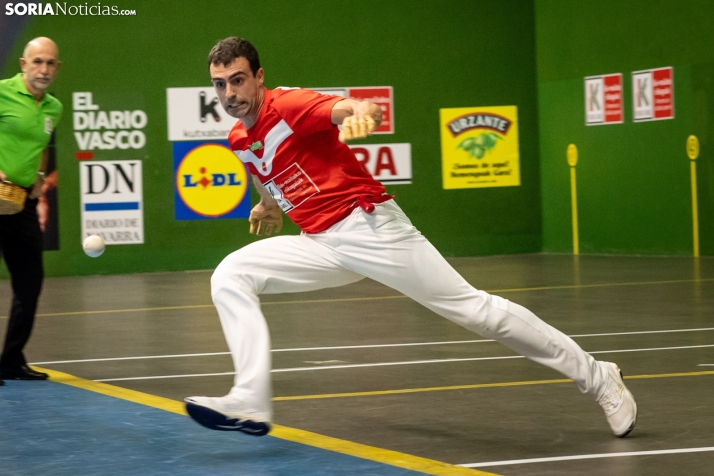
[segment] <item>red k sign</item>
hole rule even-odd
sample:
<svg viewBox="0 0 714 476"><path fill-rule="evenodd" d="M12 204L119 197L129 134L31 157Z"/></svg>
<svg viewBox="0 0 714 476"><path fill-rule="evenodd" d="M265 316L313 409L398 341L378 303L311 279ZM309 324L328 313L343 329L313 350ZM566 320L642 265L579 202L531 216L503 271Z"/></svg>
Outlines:
<svg viewBox="0 0 714 476"><path fill-rule="evenodd" d="M612 124L623 123L622 76L620 73L613 74L585 77L585 99L586 121L586 125Z"/></svg>
<svg viewBox="0 0 714 476"><path fill-rule="evenodd" d="M674 119L674 98L673 67L668 67L632 72L633 101L633 118L635 122L670 119Z"/></svg>

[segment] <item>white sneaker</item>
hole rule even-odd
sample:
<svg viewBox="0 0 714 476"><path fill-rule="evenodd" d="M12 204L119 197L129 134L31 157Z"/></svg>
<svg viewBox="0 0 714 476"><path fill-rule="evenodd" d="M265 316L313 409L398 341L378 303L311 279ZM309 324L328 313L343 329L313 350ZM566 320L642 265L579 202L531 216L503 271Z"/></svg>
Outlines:
<svg viewBox="0 0 714 476"><path fill-rule="evenodd" d="M609 362L599 362L607 367L608 375L608 383L605 391L598 401L604 410L606 415L607 420L614 434L618 437L624 437L635 427L637 415L637 407L636 402L632 394L625 385L623 380L621 371L616 364Z"/></svg>
<svg viewBox="0 0 714 476"><path fill-rule="evenodd" d="M255 410L249 407L243 402L229 396L224 397L191 397L185 398L186 409L188 413L196 422L210 429L226 431L239 431L254 436L264 436L271 430L270 422L259 416Z"/></svg>

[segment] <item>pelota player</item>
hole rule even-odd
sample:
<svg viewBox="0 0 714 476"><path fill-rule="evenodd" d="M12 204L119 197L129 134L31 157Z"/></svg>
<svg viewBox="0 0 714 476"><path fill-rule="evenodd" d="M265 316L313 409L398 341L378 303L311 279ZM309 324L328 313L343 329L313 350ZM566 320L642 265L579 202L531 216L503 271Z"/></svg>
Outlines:
<svg viewBox="0 0 714 476"><path fill-rule="evenodd" d="M407 295L438 314L485 337L494 339L528 358L556 370L574 380L581 392L590 396L602 406L614 435L623 437L635 427L637 412L635 400L624 384L619 368L613 363L596 361L572 340L519 305L476 289L464 280L412 224L381 184L364 171L344 141L366 137L381 123L381 108L369 102L334 97L299 89L266 89L257 51L247 40L231 37L216 43L209 55L209 71L218 96L227 113L239 120L228 135L231 147L248 168L262 200L250 211L250 232L259 235L280 232L284 212L304 231L299 236L280 236L254 242L223 259L211 278L212 295L232 356L236 372L234 386L226 397L186 397L187 412L200 424L216 430L234 430L257 436L268 434L271 420L270 345L268 329L260 307L258 295L308 291L348 284L369 277Z"/></svg>

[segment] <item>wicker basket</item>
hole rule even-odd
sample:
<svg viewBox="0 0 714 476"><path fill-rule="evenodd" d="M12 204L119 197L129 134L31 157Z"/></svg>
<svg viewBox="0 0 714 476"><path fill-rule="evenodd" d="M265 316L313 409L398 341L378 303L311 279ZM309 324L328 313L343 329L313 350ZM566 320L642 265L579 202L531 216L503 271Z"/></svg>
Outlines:
<svg viewBox="0 0 714 476"><path fill-rule="evenodd" d="M23 188L6 181L0 181L0 215L10 215L18 213L24 208L25 201L27 197L27 191Z"/></svg>

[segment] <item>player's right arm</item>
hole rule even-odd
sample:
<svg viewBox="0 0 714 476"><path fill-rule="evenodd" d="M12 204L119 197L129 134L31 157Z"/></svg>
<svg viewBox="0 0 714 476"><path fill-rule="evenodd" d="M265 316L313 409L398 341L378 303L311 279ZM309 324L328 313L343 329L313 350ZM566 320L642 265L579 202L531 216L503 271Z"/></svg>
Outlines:
<svg viewBox="0 0 714 476"><path fill-rule="evenodd" d="M273 232L278 234L281 230L283 220L282 215L282 211L278 203L271 195L262 183L254 176L252 176L253 183L261 198L260 202L252 209L249 218L250 228L249 233L260 236L264 234L269 237Z"/></svg>
<svg viewBox="0 0 714 476"><path fill-rule="evenodd" d="M382 120L382 109L377 105L368 101L358 101L351 99L342 99L333 106L331 113L331 122L335 125L342 125L342 130L339 136L339 140L344 143L350 140L364 138L370 136L375 129L378 128Z"/></svg>

